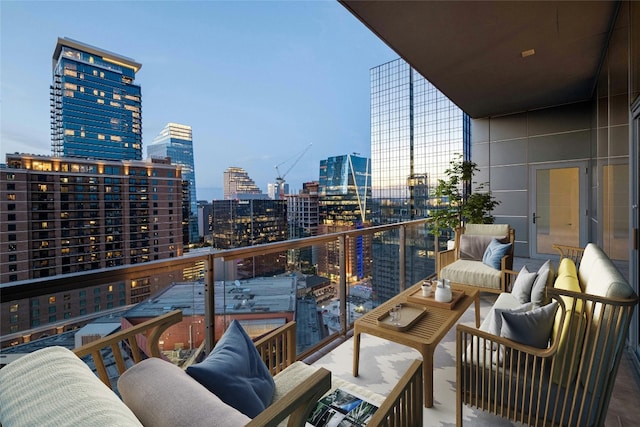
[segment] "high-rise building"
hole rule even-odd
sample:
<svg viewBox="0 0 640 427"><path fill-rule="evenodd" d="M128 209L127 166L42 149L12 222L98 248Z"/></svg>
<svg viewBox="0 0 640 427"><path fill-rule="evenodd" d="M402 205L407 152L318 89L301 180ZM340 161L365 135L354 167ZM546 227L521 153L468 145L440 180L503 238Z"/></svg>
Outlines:
<svg viewBox="0 0 640 427"><path fill-rule="evenodd" d="M6 154L6 168L0 169L0 211L8 215L2 218L0 257L0 283L4 283L169 258L182 255L182 180L180 168L170 164L167 160L139 161L102 161L21 154Z"/></svg>
<svg viewBox="0 0 640 427"><path fill-rule="evenodd" d="M303 183L303 187L298 194L285 194L284 196L287 203L287 210L288 234L290 239L314 236L318 235L319 219L319 198L318 191L319 183L317 181ZM302 271L306 273L315 273L315 266L317 263L317 245L296 249L288 251L289 259L289 263L295 265Z"/></svg>
<svg viewBox="0 0 640 427"><path fill-rule="evenodd" d="M199 238L203 239L205 243L210 243L211 235L211 226L213 218L213 207L211 203L207 201L201 200L197 202L198 206L197 208L198 216L198 222Z"/></svg>
<svg viewBox="0 0 640 427"><path fill-rule="evenodd" d="M287 208L285 200L256 199L242 200L213 200L212 240L214 249L230 249L287 240ZM239 278L246 278L283 273L287 267L286 252L279 252L246 259L237 266L237 274Z"/></svg>
<svg viewBox="0 0 640 427"><path fill-rule="evenodd" d="M318 191L319 197L319 213L320 217L319 234L324 234L361 228L370 224L371 178L371 163L369 159L355 154L350 154L332 157L320 161L319 183ZM361 236L349 242L347 249L347 282L363 279L370 274L371 264L371 241ZM321 247L318 257L318 273L334 279L340 276L339 248L337 243L331 243Z"/></svg>
<svg viewBox="0 0 640 427"><path fill-rule="evenodd" d="M152 158L163 158L170 157L172 164L181 165L183 179L188 181L189 209L188 216L188 241L194 243L199 241L198 224L197 220L198 204L196 193L196 185L193 148L192 135L192 130L191 126L174 123L168 123L147 147L147 157Z"/></svg>
<svg viewBox="0 0 640 427"><path fill-rule="evenodd" d="M15 284L34 281L41 278L182 256L183 252L182 237L182 180L180 168L165 160L141 161L103 161L22 154L6 154L6 167L0 168L0 282L6 292ZM135 274L123 280L101 284L70 280L64 291L40 289L32 295L1 303L0 335L8 334L82 316L141 301L171 282L161 271L152 278L146 273Z"/></svg>
<svg viewBox="0 0 640 427"><path fill-rule="evenodd" d="M318 234L319 216L319 198L318 189L319 185L318 181L304 182L303 187L298 194L288 194L284 196L287 202L287 210L289 233L289 239L314 236Z"/></svg>
<svg viewBox="0 0 640 427"><path fill-rule="evenodd" d="M262 195L262 191L258 188L253 179L250 178L248 174L243 168L237 167L229 167L224 172L224 200L232 200L237 199L241 195L248 196L245 198L251 198L250 195ZM266 199L268 195L264 195ZM255 197L259 199L263 197Z"/></svg>
<svg viewBox="0 0 640 427"><path fill-rule="evenodd" d="M450 165L450 161L460 154L467 161L470 157L470 119L466 114L402 59L398 59L370 69L371 90L372 216L373 224L380 224L404 221L428 216L430 191L436 186L438 179L445 178L444 172ZM398 257L389 255L398 253L398 236L385 235L384 239L375 242L373 280L374 289L381 301L397 294L399 290L399 272ZM410 230L409 233L420 233L415 236L407 236L412 245L406 248L405 284L411 285L434 271L433 262L425 255L434 249L433 237L424 230Z"/></svg>
<svg viewBox="0 0 640 427"><path fill-rule="evenodd" d="M58 38L52 60L53 80L50 90L51 108L52 151L55 157L76 157L111 160L142 160L142 150L141 87L134 83L136 74L142 65L130 58L67 38Z"/></svg>

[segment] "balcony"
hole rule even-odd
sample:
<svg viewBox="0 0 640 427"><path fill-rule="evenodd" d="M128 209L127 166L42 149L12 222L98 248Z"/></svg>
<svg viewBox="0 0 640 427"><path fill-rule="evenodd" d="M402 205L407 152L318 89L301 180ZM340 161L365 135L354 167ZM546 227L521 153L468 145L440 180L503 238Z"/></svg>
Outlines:
<svg viewBox="0 0 640 427"><path fill-rule="evenodd" d="M420 358L419 353L407 347L367 335L363 336L359 378L354 378L351 372L353 349L352 334L353 323L358 317L419 280L434 273L433 237L426 232L426 219L408 222L217 252L206 250L179 258L2 285L2 303L13 301L22 304L37 297L38 289L47 289L46 299L54 295L72 305L75 293L84 291L83 297L96 295L95 289L102 288L102 310L111 285L123 283L133 302L141 293L151 297L135 306L127 306L124 317L131 325L178 308L183 311L183 321L159 336L160 349L177 364L185 363L197 352L212 348L232 319L239 319L251 336L261 336L285 322L297 320L297 358L315 366L328 368L333 375L386 396L413 359ZM455 421L455 326L439 344L434 357L434 407L424 409L425 426ZM634 403L640 396L640 378L630 353L624 356L611 403L606 425L635 425L640 409ZM39 336L52 330L61 332L89 322L93 316L85 315L80 318L61 320L51 325L4 336L2 341L27 339L33 342L14 347L37 346ZM472 426L497 422L492 416L464 408ZM517 271L525 264L533 271L545 260L519 257L513 263ZM336 247L337 266L321 267L323 252ZM482 293L481 318L485 317L496 296ZM315 275L318 269L328 268L339 273L330 279ZM458 322L473 324L474 310L471 306ZM114 366L108 367L113 383L119 376ZM74 335L73 330L57 336L58 345L65 334ZM626 274L625 263L619 263L622 271ZM4 348L3 353L10 354L13 349ZM362 265L365 260L371 261L367 267ZM186 274L198 276L186 279ZM319 263L313 264L314 254Z"/></svg>

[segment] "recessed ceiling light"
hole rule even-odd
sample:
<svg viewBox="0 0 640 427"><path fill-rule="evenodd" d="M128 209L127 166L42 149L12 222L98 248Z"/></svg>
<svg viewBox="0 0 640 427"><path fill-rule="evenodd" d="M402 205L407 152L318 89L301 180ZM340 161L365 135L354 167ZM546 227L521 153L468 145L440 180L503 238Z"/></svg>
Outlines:
<svg viewBox="0 0 640 427"><path fill-rule="evenodd" d="M525 50L521 52L521 54L522 58L523 58L534 55L535 53L535 49L528 49L530 50Z"/></svg>

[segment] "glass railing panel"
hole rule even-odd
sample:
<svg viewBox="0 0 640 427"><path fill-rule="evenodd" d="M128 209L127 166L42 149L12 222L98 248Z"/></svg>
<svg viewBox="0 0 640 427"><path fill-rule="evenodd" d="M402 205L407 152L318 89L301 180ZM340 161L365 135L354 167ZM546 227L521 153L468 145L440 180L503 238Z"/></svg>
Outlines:
<svg viewBox="0 0 640 427"><path fill-rule="evenodd" d="M433 235L429 233L425 224L410 224L405 229L405 289L436 273L435 255L434 246L435 240Z"/></svg>
<svg viewBox="0 0 640 427"><path fill-rule="evenodd" d="M401 287L430 274L434 265L427 242L426 249L419 245L429 241L422 222L348 231L329 235L216 252L209 248L193 250L182 257L159 261L143 262L154 253L141 253L134 264L94 271L80 272L16 284L16 288L24 287L23 291L3 288L3 307L9 307L16 324L15 331L2 333L3 346L55 334L83 326L103 315L114 315L117 310L126 311L127 321L134 323L175 310L182 310L185 321L169 329L160 339L161 349L171 358L182 364L199 346L206 348L220 338L231 320L237 318L252 336L260 336L291 320L298 321L298 354L316 350L337 336L345 334L357 319L400 291ZM41 295L33 295L27 286L36 286L43 291ZM16 294L16 300L5 306L11 294ZM78 286L70 289L69 282L77 282ZM400 280L401 270L405 270L404 281ZM410 255L410 259L401 258L405 253Z"/></svg>
<svg viewBox="0 0 640 427"><path fill-rule="evenodd" d="M327 242L305 245L293 244L294 248L274 251L256 246L251 256L232 259L218 259L214 265L215 285L215 335L217 340L234 319L239 321L252 338L258 338L291 321L297 321L297 353L300 354L316 346L332 334L341 333L339 300L340 260L336 251L339 246L337 238Z"/></svg>
<svg viewBox="0 0 640 427"><path fill-rule="evenodd" d="M400 281L400 273L401 269L400 258L401 233L399 228L393 228L393 229L377 232L372 235L372 276L371 280L372 296L372 303L374 307L383 303L398 294L401 286Z"/></svg>
<svg viewBox="0 0 640 427"><path fill-rule="evenodd" d="M373 249L374 233L365 230L365 233L352 235L345 240L346 252L345 285L346 296L345 311L347 328L352 328L355 321L364 314L372 309L374 305L373 296Z"/></svg>

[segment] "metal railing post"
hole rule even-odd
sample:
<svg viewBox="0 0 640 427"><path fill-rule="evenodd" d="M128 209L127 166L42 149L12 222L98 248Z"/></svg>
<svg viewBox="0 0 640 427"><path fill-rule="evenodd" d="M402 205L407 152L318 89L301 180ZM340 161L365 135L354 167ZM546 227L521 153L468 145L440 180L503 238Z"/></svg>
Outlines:
<svg viewBox="0 0 640 427"><path fill-rule="evenodd" d="M348 319L347 318L347 305L346 274L346 235L340 235L338 239L339 241L339 252L340 274L339 286L340 306L340 321L341 333L345 334L347 330Z"/></svg>
<svg viewBox="0 0 640 427"><path fill-rule="evenodd" d="M405 281L406 273L405 269L406 267L405 259L406 245L406 229L404 225L399 228L399 281L400 293L406 289L406 285Z"/></svg>
<svg viewBox="0 0 640 427"><path fill-rule="evenodd" d="M205 261L205 293L204 297L205 315L205 348L206 354L209 354L212 350L215 344L215 292L214 269L214 259L212 255L209 255Z"/></svg>

